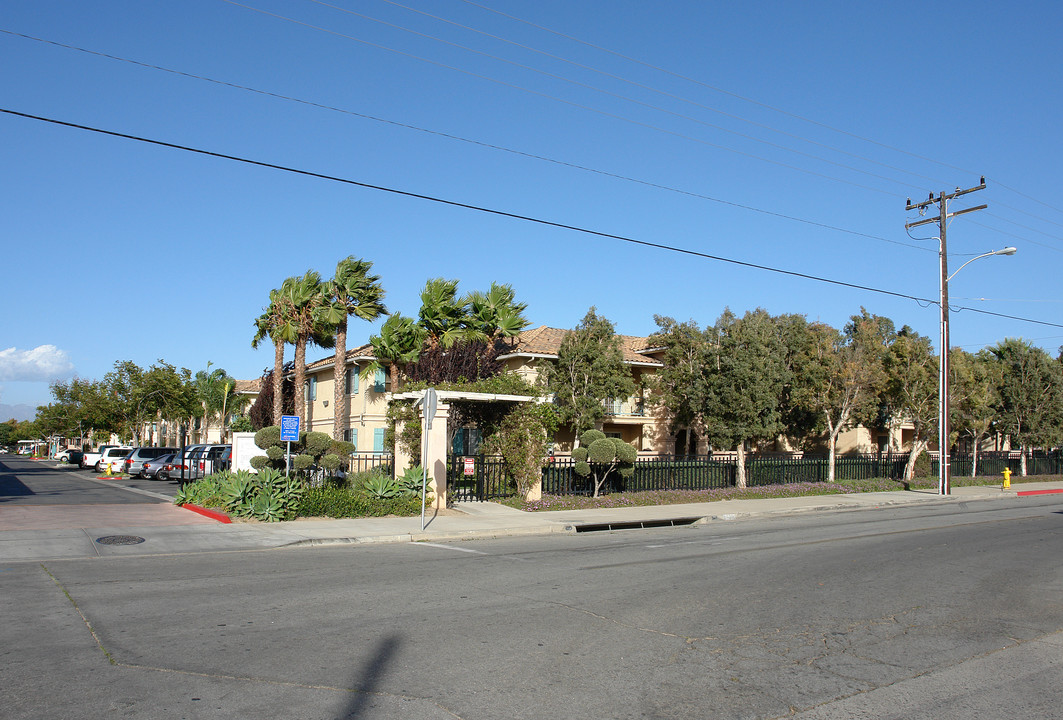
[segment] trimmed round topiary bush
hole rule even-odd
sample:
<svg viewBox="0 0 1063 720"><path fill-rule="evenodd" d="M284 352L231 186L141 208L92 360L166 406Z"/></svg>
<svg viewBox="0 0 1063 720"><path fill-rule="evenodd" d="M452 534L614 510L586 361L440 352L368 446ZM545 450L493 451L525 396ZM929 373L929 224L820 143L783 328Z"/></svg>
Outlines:
<svg viewBox="0 0 1063 720"><path fill-rule="evenodd" d="M304 471L310 468L314 463L314 457L307 454L299 454L293 458L292 463L295 470L300 471Z"/></svg>
<svg viewBox="0 0 1063 720"><path fill-rule="evenodd" d="M332 453L330 453L323 456L320 462L322 467L331 472L336 470L341 466L342 461L339 455Z"/></svg>
<svg viewBox="0 0 1063 720"><path fill-rule="evenodd" d="M588 447L589 459L590 463L598 463L603 464L613 462L617 455L617 449L611 439L604 437L593 441Z"/></svg>
<svg viewBox="0 0 1063 720"><path fill-rule="evenodd" d="M267 456L263 456L255 456L250 459L250 464L253 469L260 472L270 464L270 460Z"/></svg>
<svg viewBox="0 0 1063 720"><path fill-rule="evenodd" d="M254 439L255 445L262 449L265 449L271 446L280 444L280 426L268 426L255 433Z"/></svg>
<svg viewBox="0 0 1063 720"><path fill-rule="evenodd" d="M328 452L333 442L332 438L328 434L315 431L306 434L304 444L306 453L314 457L319 457Z"/></svg>

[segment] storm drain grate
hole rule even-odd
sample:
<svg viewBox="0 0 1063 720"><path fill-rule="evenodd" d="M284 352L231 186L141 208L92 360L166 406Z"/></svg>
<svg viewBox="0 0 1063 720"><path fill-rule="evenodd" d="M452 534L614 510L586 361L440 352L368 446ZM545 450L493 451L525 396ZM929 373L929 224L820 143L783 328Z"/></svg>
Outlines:
<svg viewBox="0 0 1063 720"><path fill-rule="evenodd" d="M104 536L96 539L97 543L105 545L133 545L145 542L145 538L131 535L113 535L111 536Z"/></svg>
<svg viewBox="0 0 1063 720"><path fill-rule="evenodd" d="M687 517L655 520L619 522L592 524L591 523L572 526L576 533L632 529L645 529L661 527L670 527L691 525L701 519L700 517Z"/></svg>

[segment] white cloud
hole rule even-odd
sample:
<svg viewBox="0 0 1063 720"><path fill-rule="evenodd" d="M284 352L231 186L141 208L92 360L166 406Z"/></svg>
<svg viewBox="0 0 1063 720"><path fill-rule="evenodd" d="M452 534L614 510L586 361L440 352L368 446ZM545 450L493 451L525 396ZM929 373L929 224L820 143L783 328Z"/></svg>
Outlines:
<svg viewBox="0 0 1063 720"><path fill-rule="evenodd" d="M72 375L75 368L66 352L53 345L42 345L30 350L19 350L13 347L0 351L0 381L47 381Z"/></svg>

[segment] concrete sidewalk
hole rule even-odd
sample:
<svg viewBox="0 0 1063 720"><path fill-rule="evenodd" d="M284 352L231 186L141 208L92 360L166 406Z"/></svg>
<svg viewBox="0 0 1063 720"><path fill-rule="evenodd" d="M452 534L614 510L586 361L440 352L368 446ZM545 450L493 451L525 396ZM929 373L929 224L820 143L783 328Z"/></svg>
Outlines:
<svg viewBox="0 0 1063 720"><path fill-rule="evenodd" d="M285 546L393 542L438 541L560 533L706 523L776 515L923 504L927 505L1009 497L1019 500L1018 492L1047 491L1063 495L1063 482L1014 484L1007 492L995 487L954 488L951 496L943 497L930 490L900 491L786 498L731 500L700 503L566 511L524 512L494 503L458 503L449 514L434 516L428 511L423 532L420 518L373 518L322 520L303 520L253 525Z"/></svg>
<svg viewBox="0 0 1063 720"><path fill-rule="evenodd" d="M906 491L767 499L735 500L688 504L528 513L494 503L461 503L444 514L426 513L424 531L419 518L304 519L277 523L240 522L224 524L172 506L143 506L138 515L126 515L123 524L116 523L117 516L103 513L104 508L88 509L81 521L64 524L42 520L37 524L14 526L0 525L0 563L65 558L93 558L267 549L272 548L322 545L448 541L675 525L698 524L777 515L915 505L934 505L1007 497L1021 503L1020 493L1035 491L1058 493L1063 503L1063 482L1015 484L1006 492L997 487L954 488L953 496L943 497L932 491ZM101 539L130 539L130 543L111 545ZM33 512L48 513L42 505Z"/></svg>

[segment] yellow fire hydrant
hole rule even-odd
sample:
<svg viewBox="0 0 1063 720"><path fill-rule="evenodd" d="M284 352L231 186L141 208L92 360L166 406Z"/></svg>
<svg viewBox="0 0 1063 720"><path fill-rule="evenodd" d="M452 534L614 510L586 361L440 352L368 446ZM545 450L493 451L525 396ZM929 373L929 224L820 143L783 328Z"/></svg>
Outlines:
<svg viewBox="0 0 1063 720"><path fill-rule="evenodd" d="M1010 468L1006 468L1002 473L1004 477L1002 485L1002 490L1010 489L1011 485L1010 481L1011 473Z"/></svg>

